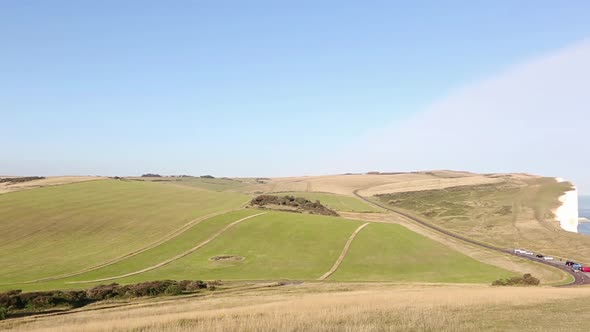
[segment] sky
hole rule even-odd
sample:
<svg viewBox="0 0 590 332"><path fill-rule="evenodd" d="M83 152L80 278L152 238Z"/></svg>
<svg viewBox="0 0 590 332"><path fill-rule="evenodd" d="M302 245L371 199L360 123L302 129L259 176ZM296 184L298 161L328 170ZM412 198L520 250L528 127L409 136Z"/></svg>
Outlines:
<svg viewBox="0 0 590 332"><path fill-rule="evenodd" d="M479 172L524 172L563 177L576 183L582 192L590 193L589 158L585 141L590 111L585 87L589 87L590 41L589 2L583 1L339 1L49 1L5 0L0 5L0 175L134 175L149 172L165 174L212 174L220 176L278 176L325 174L346 172L451 169Z"/></svg>

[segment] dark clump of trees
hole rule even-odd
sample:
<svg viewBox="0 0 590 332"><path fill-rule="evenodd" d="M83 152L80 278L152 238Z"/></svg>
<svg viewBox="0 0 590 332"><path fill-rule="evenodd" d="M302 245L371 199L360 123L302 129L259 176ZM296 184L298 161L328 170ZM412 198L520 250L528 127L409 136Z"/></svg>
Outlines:
<svg viewBox="0 0 590 332"><path fill-rule="evenodd" d="M494 286L537 286L540 284L540 280L527 273L520 277L514 277L502 279L495 280L492 284Z"/></svg>
<svg viewBox="0 0 590 332"><path fill-rule="evenodd" d="M332 216L339 216L335 211L328 208L321 204L320 200L313 202L302 197L296 197L289 195L284 196L266 195L260 195L253 199L250 204L253 206L262 207L266 207L267 205L282 206L293 208L299 212L306 212L312 214L316 214Z"/></svg>
<svg viewBox="0 0 590 332"><path fill-rule="evenodd" d="M211 175L203 175L201 176L200 177L200 178L205 179L215 179L215 177Z"/></svg>
<svg viewBox="0 0 590 332"><path fill-rule="evenodd" d="M153 173L145 173L147 174L142 174L141 177L163 177L159 174Z"/></svg>
<svg viewBox="0 0 590 332"><path fill-rule="evenodd" d="M0 178L0 183L7 183L11 184L18 183L26 182L30 181L37 180L45 179L45 177L36 176L33 176L29 177L25 177L5 178Z"/></svg>
<svg viewBox="0 0 590 332"><path fill-rule="evenodd" d="M3 293L0 293L0 320L8 317L11 312L36 312L56 308L76 308L84 306L91 303L109 299L147 297L166 295L171 296L186 293L193 293L208 288L207 283L199 280L184 280L180 281L168 280L160 280L128 285L120 285L116 283L105 285L100 285L86 290L66 291L53 291L31 292L24 293L19 290L14 290Z"/></svg>

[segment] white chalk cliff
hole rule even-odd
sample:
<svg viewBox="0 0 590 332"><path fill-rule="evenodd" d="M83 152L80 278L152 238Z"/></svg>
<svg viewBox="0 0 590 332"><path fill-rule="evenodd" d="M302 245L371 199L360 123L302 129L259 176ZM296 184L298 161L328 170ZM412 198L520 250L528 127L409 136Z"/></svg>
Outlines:
<svg viewBox="0 0 590 332"><path fill-rule="evenodd" d="M563 194L559 199L561 206L554 211L557 220L560 224L561 228L567 231L577 233L578 231L579 218L578 201L578 192L576 187L573 187L573 190L568 191ZM564 180L560 178L555 179L559 182L564 182Z"/></svg>

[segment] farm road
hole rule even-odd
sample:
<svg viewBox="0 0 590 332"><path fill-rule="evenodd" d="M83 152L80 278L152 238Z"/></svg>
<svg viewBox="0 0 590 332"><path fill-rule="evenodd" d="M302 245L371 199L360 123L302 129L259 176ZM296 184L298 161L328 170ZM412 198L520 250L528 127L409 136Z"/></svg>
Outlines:
<svg viewBox="0 0 590 332"><path fill-rule="evenodd" d="M342 251L340 255L330 270L320 277L318 280L325 280L337 270L348 252L349 248L353 241L360 231L368 225L371 223L365 223L357 228L352 234L349 238Z"/></svg>

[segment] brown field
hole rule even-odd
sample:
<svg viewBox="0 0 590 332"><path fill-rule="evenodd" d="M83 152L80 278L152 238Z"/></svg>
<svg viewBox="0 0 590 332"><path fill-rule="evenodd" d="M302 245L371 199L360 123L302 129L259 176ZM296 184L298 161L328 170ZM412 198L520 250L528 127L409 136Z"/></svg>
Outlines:
<svg viewBox="0 0 590 332"><path fill-rule="evenodd" d="M388 193L406 192L438 189L439 190L451 187L468 186L473 185L499 183L505 181L501 178L495 178L482 175L473 175L475 176L447 178L434 178L422 179L400 182L391 183L369 188L358 193L364 196L371 196Z"/></svg>
<svg viewBox="0 0 590 332"><path fill-rule="evenodd" d="M477 331L587 331L587 304L590 299L590 288L512 287L499 288L479 285L429 285L326 283L308 283L296 285L257 287L253 286L225 291L205 292L195 297L168 299L149 299L128 303L117 303L93 305L74 313L50 317L34 317L15 319L0 323L0 328L7 328L19 331L95 331ZM98 309L110 305L119 307Z"/></svg>
<svg viewBox="0 0 590 332"><path fill-rule="evenodd" d="M293 177L272 178L260 183L242 188L246 192L321 192L352 196L355 190L360 190L360 194L364 196L372 196L377 194L438 189L453 187L497 183L503 182L507 179L518 181L537 177L526 174L480 174L452 171L426 171L424 172L398 173L334 175Z"/></svg>
<svg viewBox="0 0 590 332"><path fill-rule="evenodd" d="M59 176L55 177L48 177L44 179L36 180L13 184L4 183L0 183L0 194L5 193L29 189L31 189L49 186L67 184L81 182L95 180L106 179L106 177L90 176ZM13 176L6 176L9 177L15 177Z"/></svg>

